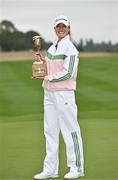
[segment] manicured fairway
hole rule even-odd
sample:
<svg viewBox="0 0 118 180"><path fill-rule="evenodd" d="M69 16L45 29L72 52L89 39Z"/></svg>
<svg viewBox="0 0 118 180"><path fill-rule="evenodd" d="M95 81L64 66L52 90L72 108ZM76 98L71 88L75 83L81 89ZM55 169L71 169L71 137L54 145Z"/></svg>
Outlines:
<svg viewBox="0 0 118 180"><path fill-rule="evenodd" d="M41 86L42 82L31 79L31 69L32 61L27 61L21 62L1 62L0 65L0 180L33 180L33 175L42 170L43 160L45 156L45 141L43 133L43 90ZM79 68L76 98L79 110L79 121L81 128L84 145L85 163L85 168L86 176L79 179L92 180L118 180L118 144L117 140L118 134L118 57L98 57L88 58L81 58ZM62 180L64 175L69 170L66 166L66 160L65 147L61 134L60 136L60 168L59 172L60 176L57 180Z"/></svg>

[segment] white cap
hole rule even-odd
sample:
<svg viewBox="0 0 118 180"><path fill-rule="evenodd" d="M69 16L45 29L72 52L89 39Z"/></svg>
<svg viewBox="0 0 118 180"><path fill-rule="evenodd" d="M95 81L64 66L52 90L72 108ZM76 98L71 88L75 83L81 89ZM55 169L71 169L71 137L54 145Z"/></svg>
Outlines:
<svg viewBox="0 0 118 180"><path fill-rule="evenodd" d="M55 18L54 28L55 27L59 24L61 23L67 26L67 27L70 26L70 23L67 17L63 15L61 15Z"/></svg>

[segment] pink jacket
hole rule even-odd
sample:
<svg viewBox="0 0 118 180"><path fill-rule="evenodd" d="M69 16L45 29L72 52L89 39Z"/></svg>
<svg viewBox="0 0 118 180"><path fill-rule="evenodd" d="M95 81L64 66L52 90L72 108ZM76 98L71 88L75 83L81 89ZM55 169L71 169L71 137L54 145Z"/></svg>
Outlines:
<svg viewBox="0 0 118 180"><path fill-rule="evenodd" d="M79 60L78 56L78 52L77 50L70 40L70 38L68 34L67 36L60 41L57 45L55 44L54 44L48 49L47 54L45 58L47 66L47 71L48 75L45 78L43 82L43 88L51 91L62 90L75 90L76 88L76 80L78 65Z"/></svg>

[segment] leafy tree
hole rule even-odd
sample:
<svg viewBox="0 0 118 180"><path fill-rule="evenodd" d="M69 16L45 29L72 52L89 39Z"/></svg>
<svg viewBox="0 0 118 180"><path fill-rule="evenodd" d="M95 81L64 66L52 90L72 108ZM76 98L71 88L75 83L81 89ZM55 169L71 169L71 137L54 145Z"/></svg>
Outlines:
<svg viewBox="0 0 118 180"><path fill-rule="evenodd" d="M78 46L76 45L77 46L79 51L84 51L84 46L83 39L80 39L80 43L79 41Z"/></svg>
<svg viewBox="0 0 118 180"><path fill-rule="evenodd" d="M0 24L0 33L5 31L8 32L13 32L17 31L17 30L12 22L5 20L3 20Z"/></svg>

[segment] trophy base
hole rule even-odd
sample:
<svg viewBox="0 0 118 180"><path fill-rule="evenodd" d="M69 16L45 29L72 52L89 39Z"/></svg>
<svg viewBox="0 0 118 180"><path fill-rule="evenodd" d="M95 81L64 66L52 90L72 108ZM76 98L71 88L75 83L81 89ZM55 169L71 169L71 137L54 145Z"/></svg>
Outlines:
<svg viewBox="0 0 118 180"><path fill-rule="evenodd" d="M32 76L35 78L41 77L45 77L47 75L47 71L46 66L45 64L35 64L35 62L32 66Z"/></svg>

